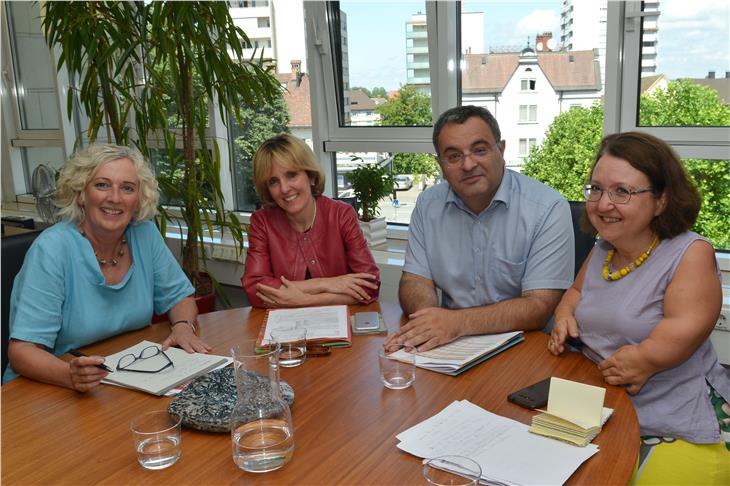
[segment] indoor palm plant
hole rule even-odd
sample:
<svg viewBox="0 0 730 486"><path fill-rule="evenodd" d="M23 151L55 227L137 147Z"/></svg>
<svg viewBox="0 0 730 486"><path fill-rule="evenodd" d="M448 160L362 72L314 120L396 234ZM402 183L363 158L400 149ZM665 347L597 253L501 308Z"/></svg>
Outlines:
<svg viewBox="0 0 730 486"><path fill-rule="evenodd" d="M107 125L108 140L122 144L135 143L147 157L158 161L158 178L163 201L180 206L179 216L186 229L181 251L183 270L200 293L201 267L206 267L206 236L213 238L216 231L226 231L233 239L239 251L243 249L243 228L235 214L225 211L220 182L220 153L216 141L209 138L211 104L240 118L240 109L272 102L282 89L273 72L273 64L262 57L244 57L244 49L252 45L244 31L235 25L229 13L227 2L46 2L43 25L49 45L60 48L59 69L65 64L70 74L78 77L80 87L78 91L79 100L89 116L88 138L94 141L101 125ZM162 207L160 225L162 233L175 212ZM68 105L71 114L71 93Z"/></svg>
<svg viewBox="0 0 730 486"><path fill-rule="evenodd" d="M362 230L370 246L374 246L385 242L386 232L385 218L378 218L380 200L393 192L395 184L394 176L385 168L378 164L362 164L351 172L347 176L352 185L353 191L357 199L361 213L360 217ZM354 156L352 160L362 160Z"/></svg>

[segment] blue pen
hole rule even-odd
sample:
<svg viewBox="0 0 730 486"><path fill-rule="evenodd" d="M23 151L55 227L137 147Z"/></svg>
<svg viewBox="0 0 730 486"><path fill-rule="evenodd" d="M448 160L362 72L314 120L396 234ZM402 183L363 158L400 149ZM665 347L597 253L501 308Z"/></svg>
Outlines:
<svg viewBox="0 0 730 486"><path fill-rule="evenodd" d="M73 350L69 351L69 355L70 354L77 357L87 357L87 355L76 350ZM113 372L113 370L106 365L104 364L100 364L98 365L94 365L98 368L108 372Z"/></svg>

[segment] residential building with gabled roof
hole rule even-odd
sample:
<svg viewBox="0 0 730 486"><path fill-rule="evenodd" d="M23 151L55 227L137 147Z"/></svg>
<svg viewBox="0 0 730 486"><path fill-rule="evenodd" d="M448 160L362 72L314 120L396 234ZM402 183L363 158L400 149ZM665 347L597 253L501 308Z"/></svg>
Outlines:
<svg viewBox="0 0 730 486"><path fill-rule="evenodd" d="M464 56L465 67L462 73L462 102L486 107L498 120L502 133L502 139L506 141L505 159L509 167L519 170L532 147L540 143L548 127L557 115L576 106L589 107L602 97L601 74L597 50L575 51L535 51L528 46L520 52L473 55L468 54Z"/></svg>

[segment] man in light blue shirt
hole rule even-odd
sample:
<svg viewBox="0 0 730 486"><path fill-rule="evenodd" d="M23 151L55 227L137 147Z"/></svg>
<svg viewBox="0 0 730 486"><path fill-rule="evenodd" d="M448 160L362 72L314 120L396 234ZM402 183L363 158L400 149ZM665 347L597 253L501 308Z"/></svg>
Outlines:
<svg viewBox="0 0 730 486"><path fill-rule="evenodd" d="M466 335L537 329L544 327L566 288L571 285L574 271L574 240L569 204L556 191L524 175L505 169L504 154L505 145L496 120L485 108L471 106L461 106L445 111L434 126L433 141L446 183L435 186L420 195L411 218L405 263L399 289L400 303L409 320L389 342L417 346L419 351L424 351ZM437 288L442 292L441 307L438 302Z"/></svg>

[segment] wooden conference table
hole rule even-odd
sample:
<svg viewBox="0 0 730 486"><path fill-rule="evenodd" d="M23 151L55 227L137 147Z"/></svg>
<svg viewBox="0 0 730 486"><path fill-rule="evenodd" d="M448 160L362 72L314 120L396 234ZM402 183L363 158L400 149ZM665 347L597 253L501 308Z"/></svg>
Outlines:
<svg viewBox="0 0 730 486"><path fill-rule="evenodd" d="M301 367L281 369L281 377L295 388L295 399L292 409L296 450L292 461L280 470L259 475L241 471L232 462L230 435L182 429L182 458L172 467L159 471L146 471L137 462L129 426L132 418L147 411L165 409L170 399L104 384L85 394L20 378L2 386L2 485L57 484L332 484L422 484L421 460L398 449L395 435L437 413L456 399L466 399L492 412L529 424L532 413L505 400L508 393L549 376L559 376L597 385L604 385L595 365L576 353L558 358L547 353L547 336L539 332L528 332L525 341L455 378L419 368L414 386L400 392L384 388L379 380L376 352L384 336L354 336L352 348L334 350L329 357L309 358ZM627 484L638 453L638 424L632 404L622 388L607 386L606 404L616 411L595 441L601 449L572 475L569 484ZM213 346L213 353L227 355L231 343L256 336L264 314L260 309L242 308L201 315L202 337ZM168 335L168 324L157 324L85 348L86 352L109 355L145 339L160 342ZM366 308L354 306L353 311L381 310L390 330L396 330L401 317L400 308L392 304L372 304Z"/></svg>

